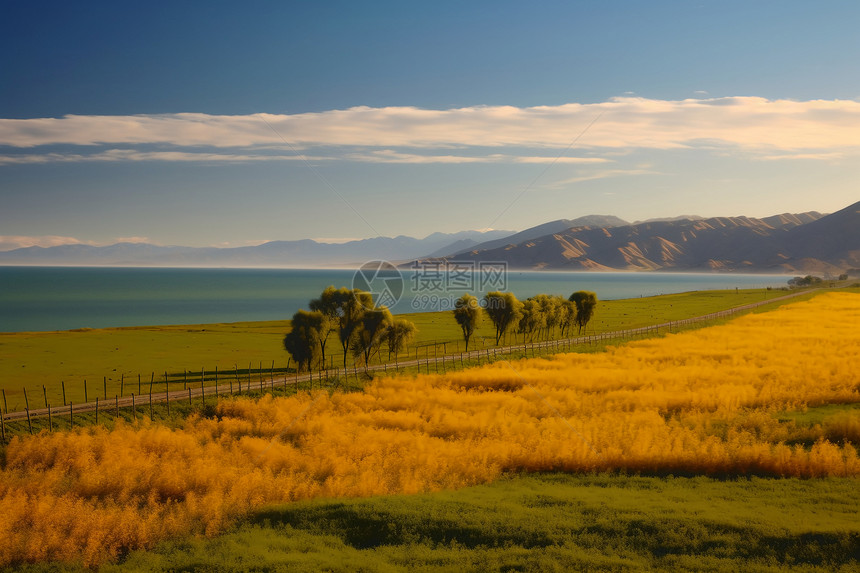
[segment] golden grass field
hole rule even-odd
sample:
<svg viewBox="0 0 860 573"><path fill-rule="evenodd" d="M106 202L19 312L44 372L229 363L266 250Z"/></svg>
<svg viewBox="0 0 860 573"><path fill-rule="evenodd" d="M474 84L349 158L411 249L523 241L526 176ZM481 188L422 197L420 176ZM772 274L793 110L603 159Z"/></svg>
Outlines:
<svg viewBox="0 0 860 573"><path fill-rule="evenodd" d="M860 477L860 458L854 444L860 442L860 409L839 411L809 427L779 418L779 413L826 405L860 403L860 294L828 293L766 313L744 316L721 326L634 342L594 354L567 354L495 364L444 375L380 378L358 393L318 393L276 398L222 400L211 417L192 417L178 430L148 422L14 438L5 450L6 464L0 475L0 565L57 560L96 564L114 559L128 549L146 548L167 537L197 533L213 536L265 505L304 499L437 491L490 482L507 473L554 471L577 472L608 471L655 474Z"/></svg>

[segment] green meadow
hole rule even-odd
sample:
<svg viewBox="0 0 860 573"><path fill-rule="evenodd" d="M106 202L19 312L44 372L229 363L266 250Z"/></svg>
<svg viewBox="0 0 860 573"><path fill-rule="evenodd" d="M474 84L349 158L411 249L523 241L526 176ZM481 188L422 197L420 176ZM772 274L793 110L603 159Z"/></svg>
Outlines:
<svg viewBox="0 0 860 573"><path fill-rule="evenodd" d="M249 369L282 372L288 369L288 356L281 343L290 326L289 320L219 324L94 329L53 332L0 333L0 388L5 392L8 411L25 409L24 387L32 409L45 406L45 397L52 406L63 405L63 385L66 401L81 402L85 399L84 380L87 385L87 398L147 393L152 380L154 391L164 391L164 374L168 374L172 389L180 388L185 376L199 380L201 370L206 370L208 386L216 367L225 382L238 376L245 381ZM591 334L634 328L699 316L747 304L765 301L787 293L777 290L752 289L736 291L702 291L642 298L600 302L586 333ZM418 335L398 359L433 356L437 352L457 353L464 350L461 333L450 312L430 312L398 315L415 323ZM495 343L492 326L485 317L469 348L490 348ZM342 351L333 335L327 346L327 354L335 367L342 364ZM387 352L383 351L380 358L388 363ZM506 343L514 343L513 335L509 335ZM772 304L755 310L767 310Z"/></svg>
<svg viewBox="0 0 860 573"><path fill-rule="evenodd" d="M121 563L102 567L102 571L272 572L517 571L761 571L856 571L860 554L860 523L857 519L858 479L750 479L723 480L701 477L542 474L511 476L491 484L431 494L301 502L264 509L226 534L213 538L183 538L161 543L152 550L131 552ZM23 571L81 571L76 565L43 565L19 569Z"/></svg>

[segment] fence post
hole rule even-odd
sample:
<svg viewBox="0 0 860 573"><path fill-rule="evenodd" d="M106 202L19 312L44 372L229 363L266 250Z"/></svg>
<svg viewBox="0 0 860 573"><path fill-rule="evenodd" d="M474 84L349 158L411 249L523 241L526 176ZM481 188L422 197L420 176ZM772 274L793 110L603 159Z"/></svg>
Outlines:
<svg viewBox="0 0 860 573"><path fill-rule="evenodd" d="M27 395L26 389L24 386L23 390L25 399L25 406L28 411L29 409L29 403Z"/></svg>
<svg viewBox="0 0 860 573"><path fill-rule="evenodd" d="M45 406L48 407L47 395L46 391L46 387L47 386L43 385L43 394L44 398Z"/></svg>
<svg viewBox="0 0 860 573"><path fill-rule="evenodd" d="M124 373L122 373L121 376L121 388L120 395L123 395L124 393Z"/></svg>
<svg viewBox="0 0 860 573"><path fill-rule="evenodd" d="M106 375L105 377L104 375L103 380L104 398L107 399L106 382Z"/></svg>
<svg viewBox="0 0 860 573"><path fill-rule="evenodd" d="M2 392L4 404L4 413L7 414L8 414L8 409L6 397L5 389L3 389Z"/></svg>

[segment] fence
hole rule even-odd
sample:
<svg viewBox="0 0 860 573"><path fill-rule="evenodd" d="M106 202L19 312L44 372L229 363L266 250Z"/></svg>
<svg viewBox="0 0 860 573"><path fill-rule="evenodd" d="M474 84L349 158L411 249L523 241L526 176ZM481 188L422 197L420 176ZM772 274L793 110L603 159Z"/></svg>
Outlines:
<svg viewBox="0 0 860 573"><path fill-rule="evenodd" d="M28 432L33 433L32 424L33 419L48 417L48 429L53 431L53 418L62 416L68 418L70 427L74 427L74 415L94 412L97 424L99 412L114 410L114 417L119 417L120 409L131 408L135 419L139 408L149 409L151 419L154 403L166 403L168 416L171 402L187 400L190 405L196 399L205 405L207 396L212 399L219 395L233 395L292 387L297 392L304 381L311 390L315 379L320 387L333 380L348 386L350 375L358 381L362 373L416 367L418 372L434 373L445 373L449 365L454 368L475 362L491 362L510 355L535 356L539 354L570 351L577 347L592 345L673 331L686 327L729 317L764 305L794 297L804 293L799 292L696 317L630 329L559 339L529 342L498 347L486 347L450 354L446 353L449 342L432 343L433 351L431 357L430 344L416 346L415 357L400 361L396 355L394 362L370 365L366 368L354 364L350 367L322 368L314 372L300 374L295 370L291 376L289 367L276 369L273 361L270 368L264 368L261 362L256 372L250 363L247 370L240 370L237 365L232 371L218 370L164 374L162 380L157 380L155 373L151 373L147 391L143 392L145 382L138 375L137 382L138 394L123 395L125 384L123 377L120 393L108 398L106 376L102 384L103 398L88 401L88 388L84 380L84 402L75 405L65 399L65 384L63 383L63 406L52 407L48 402L47 393L43 385L44 408L30 409L28 394L24 388L25 409L9 412L3 389L3 410L0 414L0 438L6 441L7 423L27 421ZM171 391L169 385L183 383L183 389ZM154 391L155 384L164 384L164 391ZM424 357L419 356L424 347Z"/></svg>

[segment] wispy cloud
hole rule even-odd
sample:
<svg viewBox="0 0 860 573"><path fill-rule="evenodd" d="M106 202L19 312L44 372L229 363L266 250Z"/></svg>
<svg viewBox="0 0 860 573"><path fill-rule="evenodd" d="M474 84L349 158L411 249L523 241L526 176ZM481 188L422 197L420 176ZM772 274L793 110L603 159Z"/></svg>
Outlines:
<svg viewBox="0 0 860 573"><path fill-rule="evenodd" d="M334 238L325 237L321 238L313 238L312 240L319 243L332 244L342 244L350 242L362 240L362 238L355 237L351 238Z"/></svg>
<svg viewBox="0 0 860 573"><path fill-rule="evenodd" d="M662 173L648 169L609 169L589 173L553 182L547 185L548 188L560 188L588 181L617 177L649 175L658 175Z"/></svg>
<svg viewBox="0 0 860 573"><path fill-rule="evenodd" d="M53 235L24 236L16 235L0 235L0 251L8 251L21 248L36 247L46 248L59 246L74 245L97 246L106 246L118 243L143 243L158 244L147 237L138 236L124 237L119 237L105 242L85 241L74 237Z"/></svg>
<svg viewBox="0 0 860 573"><path fill-rule="evenodd" d="M58 145L82 146L66 154L55 151L22 155L8 152L0 162L13 163L64 161L260 161L296 159L290 148L315 151L313 159L345 159L353 161L400 163L540 162L555 161L550 150L561 150L596 117L600 117L577 144L577 148L606 153L631 149L734 148L774 157L784 152L810 155L860 150L860 102L851 100L770 100L754 97L733 97L671 101L622 96L602 103L528 107L482 106L442 110L419 109L414 107L356 108L290 115L263 114L223 116L192 113L126 116L66 116L62 118L0 119L0 145L22 149ZM112 146L145 146L175 147L171 150L103 149ZM562 157L559 161L567 164L600 160L590 157ZM494 148L508 148L502 153L485 151Z"/></svg>
<svg viewBox="0 0 860 573"><path fill-rule="evenodd" d="M538 163L587 164L608 163L610 160L599 157L564 157L542 156L521 156L506 154L472 155L472 156L446 154L448 155L436 155L400 152L393 150L376 150L371 152L347 154L343 158L355 161L377 163L412 163L417 164L440 163Z"/></svg>
<svg viewBox="0 0 860 573"><path fill-rule="evenodd" d="M833 152L811 153L788 153L765 155L757 158L759 159L768 161L789 160L810 160L836 162L846 158L846 153L839 151Z"/></svg>
<svg viewBox="0 0 860 573"><path fill-rule="evenodd" d="M118 237L115 242L120 243L151 243L152 241L147 237L135 236L130 237Z"/></svg>
<svg viewBox="0 0 860 573"><path fill-rule="evenodd" d="M7 251L20 248L35 247L49 247L65 245L73 245L77 244L94 245L94 243L83 241L73 237L51 235L31 236L0 235L0 251Z"/></svg>
<svg viewBox="0 0 860 573"><path fill-rule="evenodd" d="M171 151L142 151L122 149L111 149L106 151L87 154L63 154L57 153L35 154L15 154L0 156L0 164L31 164L61 162L80 162L84 161L103 162L133 161L201 162L226 162L318 160L332 159L328 157L303 157L293 154L288 155L258 154L237 154Z"/></svg>

